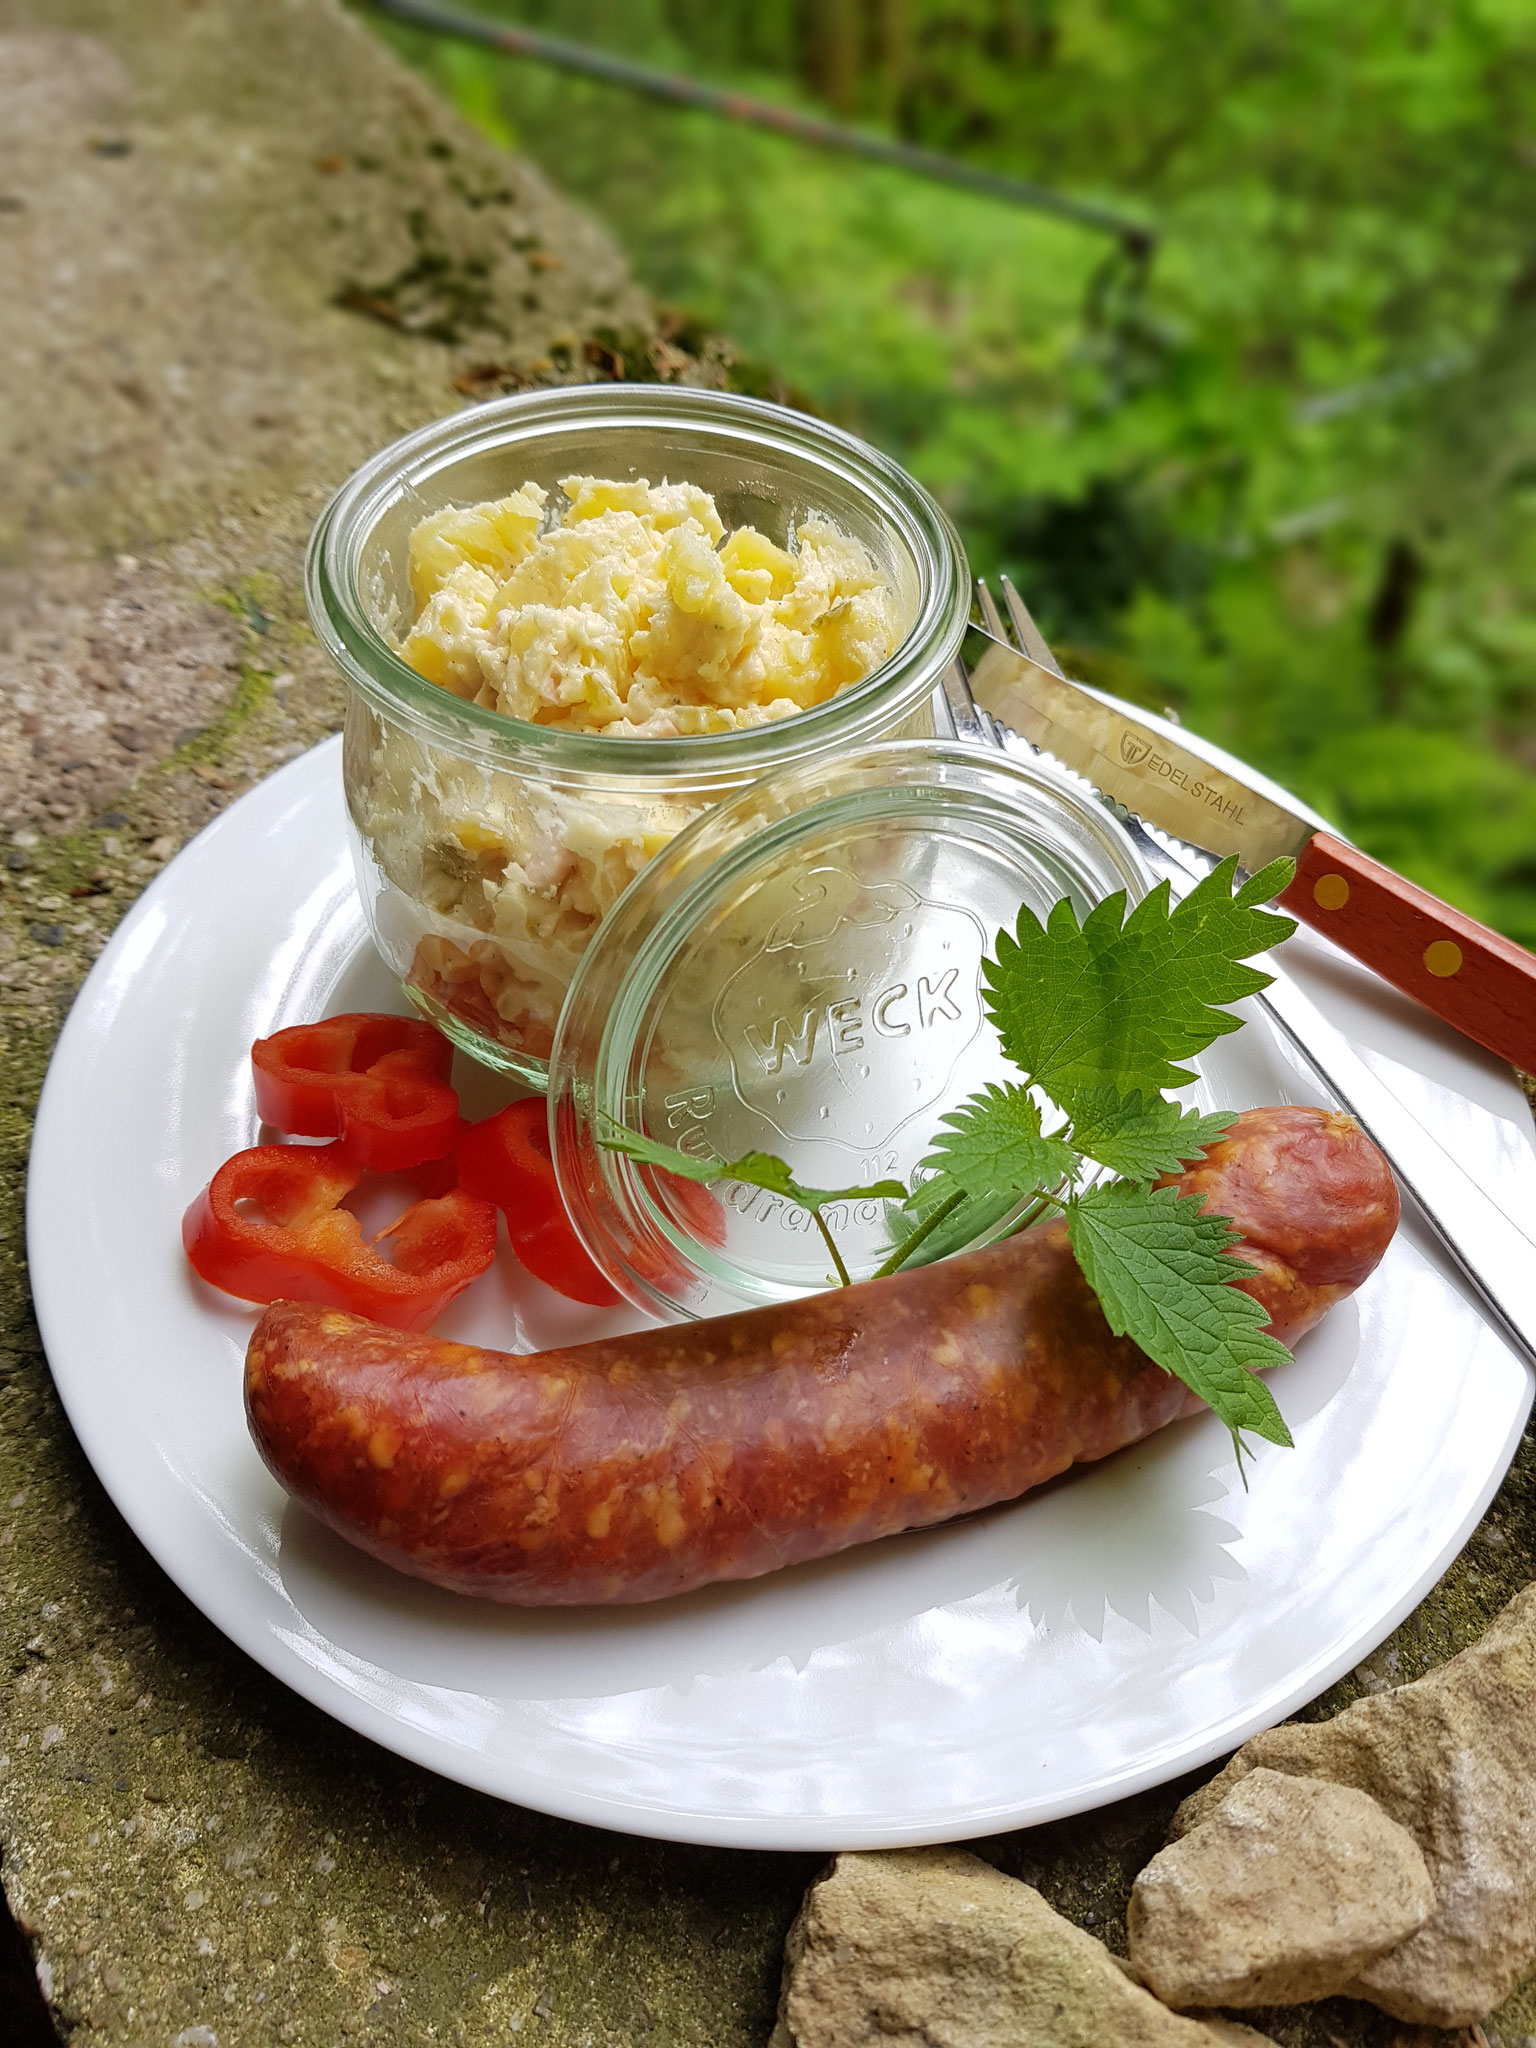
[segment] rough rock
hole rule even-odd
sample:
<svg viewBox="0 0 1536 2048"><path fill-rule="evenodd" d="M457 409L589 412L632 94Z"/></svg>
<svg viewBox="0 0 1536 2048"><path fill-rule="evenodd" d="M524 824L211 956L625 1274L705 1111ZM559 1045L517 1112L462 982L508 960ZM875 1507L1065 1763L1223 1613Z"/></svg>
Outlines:
<svg viewBox="0 0 1536 2048"><path fill-rule="evenodd" d="M1512 1600L1481 1640L1417 1682L1357 1702L1328 1722L1282 1726L1251 1739L1212 1782L1182 1804L1174 1833L1182 1835L1206 1821L1239 1781L1257 1768L1359 1787L1414 1837L1423 1854L1439 1904L1425 1925L1362 1969L1346 1989L1405 2021L1449 2027L1476 2023L1500 2004L1536 1964L1536 1586L1529 1586Z"/></svg>
<svg viewBox="0 0 1536 2048"><path fill-rule="evenodd" d="M779 2017L769 2048L1061 2048L1211 2048L1217 2042L1259 2048L1265 2037L1229 2023L1220 2030L1170 2012L1145 1991L1099 1941L1058 1915L1035 1890L962 1850L928 1849L841 1855L811 1890L787 1941Z"/></svg>
<svg viewBox="0 0 1536 2048"><path fill-rule="evenodd" d="M419 421L457 407L493 358L506 382L569 382L594 374L584 348L595 327L650 320L611 242L525 163L506 158L468 130L332 0L0 0L0 355L7 372L0 394L0 703L0 824L51 831L81 823L229 702L241 681L240 634L226 599L252 573L296 580L305 534L324 499L364 455Z"/></svg>
<svg viewBox="0 0 1536 2048"><path fill-rule="evenodd" d="M1258 1769L1243 1778L1205 1821L1156 1856L1136 1880L1128 1915L1130 1959L1152 1990L1168 2005L1244 2007L1312 2001L1337 1994L1370 1962L1420 1928L1435 1910L1437 1899L1415 1840L1361 1790Z"/></svg>

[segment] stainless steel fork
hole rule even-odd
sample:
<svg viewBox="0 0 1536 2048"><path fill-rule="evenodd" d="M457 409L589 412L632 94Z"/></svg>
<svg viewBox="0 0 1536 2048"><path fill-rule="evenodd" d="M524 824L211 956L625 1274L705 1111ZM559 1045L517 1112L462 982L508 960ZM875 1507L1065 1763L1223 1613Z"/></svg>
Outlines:
<svg viewBox="0 0 1536 2048"><path fill-rule="evenodd" d="M1345 1111L1354 1116L1389 1160L1399 1180L1500 1331L1532 1367L1536 1369L1536 1244L1468 1174L1318 1009L1272 955L1264 963L1274 980L1256 1000ZM1040 759L1061 776L1108 805L1155 877L1168 881L1173 898L1182 898L1215 865L1208 857L1157 830L1000 723L976 704L963 665L957 661L944 691L959 738ZM1009 620L1005 623L984 581L977 580L977 598L986 627L999 639L1013 642L1041 667L1063 673L1017 590L1006 577L999 579Z"/></svg>

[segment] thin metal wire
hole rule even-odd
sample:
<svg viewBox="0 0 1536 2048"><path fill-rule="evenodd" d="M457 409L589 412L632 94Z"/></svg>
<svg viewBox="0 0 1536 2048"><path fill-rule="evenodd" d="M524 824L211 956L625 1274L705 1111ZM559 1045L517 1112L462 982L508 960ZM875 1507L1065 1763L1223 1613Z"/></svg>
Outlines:
<svg viewBox="0 0 1536 2048"><path fill-rule="evenodd" d="M706 111L813 145L859 156L1051 215L1116 238L1143 266L1156 246L1155 229L1106 207L1022 179L969 164L936 152L807 115L793 108L714 87L683 76L636 63L609 52L529 29L434 5L431 0L365 0L375 13L428 32L473 42L511 55L525 57L673 104Z"/></svg>

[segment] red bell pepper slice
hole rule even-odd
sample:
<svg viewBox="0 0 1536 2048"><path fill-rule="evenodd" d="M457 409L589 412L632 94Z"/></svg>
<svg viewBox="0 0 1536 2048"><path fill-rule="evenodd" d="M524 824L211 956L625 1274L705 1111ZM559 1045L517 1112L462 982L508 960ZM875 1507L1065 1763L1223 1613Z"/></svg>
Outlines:
<svg viewBox="0 0 1536 2048"><path fill-rule="evenodd" d="M654 1165L639 1165L636 1175L649 1186L652 1197L701 1242L719 1248L725 1241L724 1212L712 1188ZM687 1282L687 1269L679 1255L654 1241L629 1247L628 1257L641 1277L663 1292L673 1292Z"/></svg>
<svg viewBox="0 0 1536 2048"><path fill-rule="evenodd" d="M525 1268L566 1297L594 1306L611 1306L621 1299L580 1242L561 1202L550 1146L546 1102L532 1096L512 1104L485 1120L464 1126L459 1143L460 1183L466 1190L495 1202L505 1216L511 1244Z"/></svg>
<svg viewBox="0 0 1536 2048"><path fill-rule="evenodd" d="M461 1188L413 1203L384 1235L393 1241L393 1263L364 1239L359 1219L339 1205L363 1177L363 1169L339 1143L320 1147L261 1145L228 1159L185 1213L181 1235L188 1258L201 1277L227 1293L255 1302L296 1298L341 1308L407 1332L422 1332L460 1292L492 1265L498 1228L494 1206Z"/></svg>
<svg viewBox="0 0 1536 2048"><path fill-rule="evenodd" d="M255 1042L251 1051L258 1111L266 1123L290 1135L337 1137L358 1165L388 1172L446 1156L454 1147L459 1124L457 1095L449 1083L453 1046L426 1021L372 1013L352 1013L292 1027Z"/></svg>

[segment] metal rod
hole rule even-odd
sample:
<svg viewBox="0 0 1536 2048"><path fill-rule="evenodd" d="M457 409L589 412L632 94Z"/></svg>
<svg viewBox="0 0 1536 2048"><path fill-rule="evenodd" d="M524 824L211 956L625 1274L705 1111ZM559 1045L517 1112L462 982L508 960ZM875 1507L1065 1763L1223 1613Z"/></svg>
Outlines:
<svg viewBox="0 0 1536 2048"><path fill-rule="evenodd" d="M812 145L837 150L960 186L1007 202L1044 212L1118 238L1131 254L1145 261L1156 244L1155 230L1109 209L1025 180L964 163L942 154L807 115L795 109L714 87L541 32L434 5L431 0L365 0L374 12L400 23L542 62L675 105L708 111Z"/></svg>

